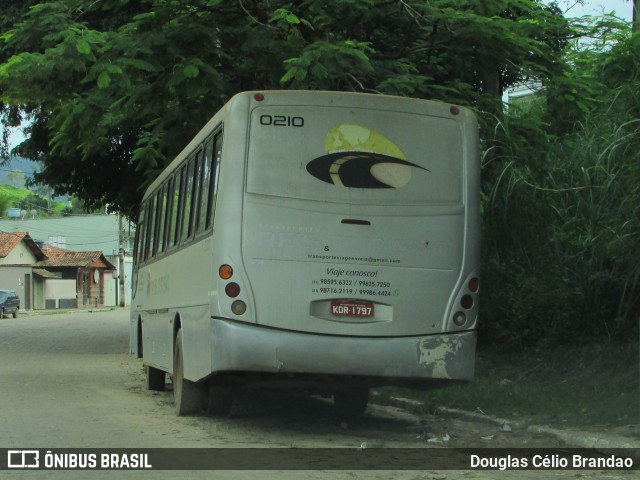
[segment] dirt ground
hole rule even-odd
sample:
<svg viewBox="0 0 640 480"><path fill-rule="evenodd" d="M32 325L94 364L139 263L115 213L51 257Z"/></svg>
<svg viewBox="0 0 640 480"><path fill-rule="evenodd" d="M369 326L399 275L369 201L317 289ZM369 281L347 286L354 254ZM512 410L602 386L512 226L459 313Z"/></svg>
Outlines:
<svg viewBox="0 0 640 480"><path fill-rule="evenodd" d="M128 356L128 311L105 312L34 316L0 320L0 378L3 384L0 399L0 448L134 448L350 448L354 449L433 448L561 447L562 443L547 435L465 420L433 415L415 415L394 407L372 406L363 418L347 421L335 418L329 401L301 394L249 391L238 394L231 415L222 419L205 416L178 417L174 416L170 386L163 392L146 391L142 361ZM537 471L452 471L329 470L323 467L307 471L267 470L245 470L239 465L237 470L185 472L179 471L94 471L90 473L65 471L0 471L1 478L132 478L299 479L377 479L396 478L417 480L573 478L590 479L602 478L621 479L638 478L637 472L619 471L606 472L559 470Z"/></svg>

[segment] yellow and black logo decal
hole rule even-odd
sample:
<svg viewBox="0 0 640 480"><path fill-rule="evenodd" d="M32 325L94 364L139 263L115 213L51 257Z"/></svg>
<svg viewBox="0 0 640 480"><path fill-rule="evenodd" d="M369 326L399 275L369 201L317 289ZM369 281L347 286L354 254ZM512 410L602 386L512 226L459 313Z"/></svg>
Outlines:
<svg viewBox="0 0 640 480"><path fill-rule="evenodd" d="M317 179L338 186L357 188L401 188L408 184L411 179L413 169L429 170L407 161L403 152L392 142L381 134L367 127L353 124L341 124L331 129L327 135L325 142L325 148L328 153L311 161L307 166L307 171Z"/></svg>

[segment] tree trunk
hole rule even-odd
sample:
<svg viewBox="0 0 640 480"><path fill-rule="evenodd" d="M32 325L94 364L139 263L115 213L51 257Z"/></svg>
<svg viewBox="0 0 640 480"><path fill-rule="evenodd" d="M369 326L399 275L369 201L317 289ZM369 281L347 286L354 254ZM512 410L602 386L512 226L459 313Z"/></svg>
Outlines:
<svg viewBox="0 0 640 480"><path fill-rule="evenodd" d="M486 64L482 72L482 91L485 97L486 105L483 106L492 113L497 114L502 113L502 86L501 86L499 70L497 66L492 64Z"/></svg>

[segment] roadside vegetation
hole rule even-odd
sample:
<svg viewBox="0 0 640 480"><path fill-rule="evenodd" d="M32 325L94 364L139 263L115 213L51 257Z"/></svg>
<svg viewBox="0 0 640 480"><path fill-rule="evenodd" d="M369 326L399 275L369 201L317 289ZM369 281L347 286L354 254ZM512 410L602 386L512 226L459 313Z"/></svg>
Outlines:
<svg viewBox="0 0 640 480"><path fill-rule="evenodd" d="M483 168L484 202L483 258L482 343L500 350L508 350L588 344L603 345L612 342L637 342L640 317L640 257L636 253L640 240L640 98L637 87L640 76L640 36L620 27L611 33L599 47L576 44L567 52L565 69L561 76L552 78L547 88L523 105L514 104L496 127L496 142L486 151Z"/></svg>
<svg viewBox="0 0 640 480"><path fill-rule="evenodd" d="M475 379L471 382L439 389L422 391L389 387L377 389L377 402L390 403L390 396L421 401L423 414L436 412L438 408L457 409L528 425L545 425L560 428L576 428L593 429L640 439L640 393L638 388L639 366L637 345L630 343L615 344L605 343L600 345L542 348L519 353L497 353L492 348L478 351Z"/></svg>
<svg viewBox="0 0 640 480"><path fill-rule="evenodd" d="M6 217L8 209L15 208L25 212L24 218L40 218L59 217L71 210L65 203L52 200L44 196L27 189L20 188L9 185L0 185L0 217Z"/></svg>
<svg viewBox="0 0 640 480"><path fill-rule="evenodd" d="M640 77L640 35L618 25L589 45L577 40L568 46L563 74L550 80L545 89L521 103L513 103L495 127L495 142L485 152L483 163L483 289L480 325L480 344L476 379L469 384L418 395L428 406L442 405L511 418L531 418L531 422L561 426L637 426L625 433L637 436L640 422L640 358L638 346L640 318L640 198L640 93L637 88ZM614 19L600 19L600 26L615 27Z"/></svg>

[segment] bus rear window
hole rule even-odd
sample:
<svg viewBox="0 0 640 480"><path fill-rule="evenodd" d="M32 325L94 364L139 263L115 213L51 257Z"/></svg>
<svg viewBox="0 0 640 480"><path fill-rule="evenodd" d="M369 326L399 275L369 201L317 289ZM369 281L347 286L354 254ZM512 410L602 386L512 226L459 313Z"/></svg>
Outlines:
<svg viewBox="0 0 640 480"><path fill-rule="evenodd" d="M248 157L247 192L252 193L290 198L340 203L398 205L457 205L462 203L462 179L463 149L461 128L455 120L431 116L366 109L285 106L256 108L252 111Z"/></svg>

